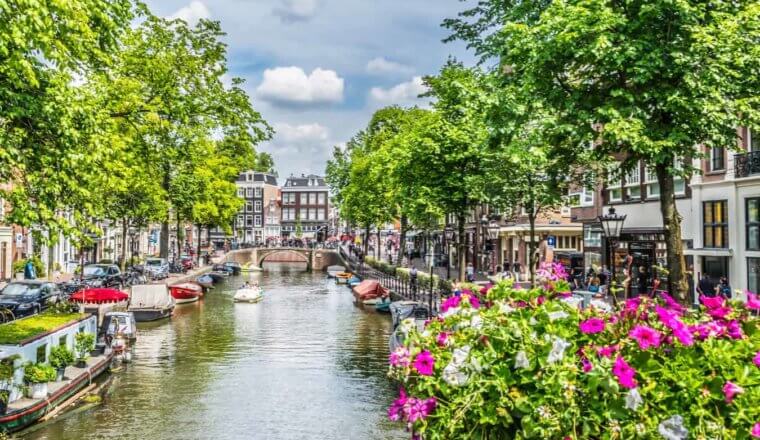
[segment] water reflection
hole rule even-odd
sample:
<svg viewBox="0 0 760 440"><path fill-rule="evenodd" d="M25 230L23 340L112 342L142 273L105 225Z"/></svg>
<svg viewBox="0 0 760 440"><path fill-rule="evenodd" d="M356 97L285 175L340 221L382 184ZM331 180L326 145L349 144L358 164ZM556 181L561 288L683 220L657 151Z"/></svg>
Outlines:
<svg viewBox="0 0 760 440"><path fill-rule="evenodd" d="M244 282L244 277L234 277L207 295L202 303L180 306L171 322L141 325L134 365L116 375L117 383L113 392L99 408L68 418L27 436L32 439L134 438L163 440L168 439L401 439L407 436L385 420L385 409L396 393L386 377L387 343L390 324L389 318L355 308L350 290L325 279L322 274L312 274L282 266L270 266L268 272L245 274L249 279L259 281L267 295L260 304L235 304L232 300L233 289Z"/></svg>

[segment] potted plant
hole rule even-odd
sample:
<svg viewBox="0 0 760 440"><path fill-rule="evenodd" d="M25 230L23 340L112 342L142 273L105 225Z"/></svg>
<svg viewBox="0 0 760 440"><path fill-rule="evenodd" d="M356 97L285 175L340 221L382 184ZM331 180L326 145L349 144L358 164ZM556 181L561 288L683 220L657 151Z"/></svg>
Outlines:
<svg viewBox="0 0 760 440"><path fill-rule="evenodd" d="M0 414L5 414L7 411L7 405L9 401L13 380L13 376L15 371L14 364L14 358L0 360Z"/></svg>
<svg viewBox="0 0 760 440"><path fill-rule="evenodd" d="M87 366L86 361L89 356L90 351L94 349L95 345L95 336L91 333L81 332L76 334L75 339L75 346L77 358L77 367L81 368L85 368Z"/></svg>
<svg viewBox="0 0 760 440"><path fill-rule="evenodd" d="M29 364L25 365L24 378L27 383L30 384L30 397L34 399L41 399L47 397L48 389L48 382L52 381L56 379L56 371L52 366L38 363L34 364Z"/></svg>
<svg viewBox="0 0 760 440"><path fill-rule="evenodd" d="M56 377L56 381L62 381L64 377L65 368L74 362L74 353L64 345L59 345L51 349L49 360L52 367L56 369L57 376Z"/></svg>

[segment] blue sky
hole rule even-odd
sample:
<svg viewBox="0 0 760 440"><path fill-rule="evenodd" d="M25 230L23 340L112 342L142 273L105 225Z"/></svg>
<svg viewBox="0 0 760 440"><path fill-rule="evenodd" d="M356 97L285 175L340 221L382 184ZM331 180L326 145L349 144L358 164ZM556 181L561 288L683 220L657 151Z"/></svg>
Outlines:
<svg viewBox="0 0 760 440"><path fill-rule="evenodd" d="M203 17L220 21L227 36L230 75L243 78L254 106L277 131L273 140L260 146L259 150L272 153L281 178L291 174L312 173L321 174L334 145L343 143L366 124L375 109L388 105L426 105L426 100L415 97L423 91L420 76L435 73L450 55L469 63L472 57L461 44L442 44L447 31L439 26L444 18L453 16L468 5L456 0L147 0L154 14L169 17L179 17L191 22Z"/></svg>

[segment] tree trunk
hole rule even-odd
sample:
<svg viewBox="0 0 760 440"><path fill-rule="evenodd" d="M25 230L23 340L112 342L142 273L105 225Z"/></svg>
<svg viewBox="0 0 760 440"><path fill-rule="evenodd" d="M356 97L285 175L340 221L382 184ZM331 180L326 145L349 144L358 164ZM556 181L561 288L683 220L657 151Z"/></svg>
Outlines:
<svg viewBox="0 0 760 440"><path fill-rule="evenodd" d="M371 225L367 224L365 227L364 241L363 244L363 254L365 258L368 254L368 248L369 244L370 232Z"/></svg>
<svg viewBox="0 0 760 440"><path fill-rule="evenodd" d="M480 220L482 213L482 206L478 205L475 209L475 225L473 237L474 238L473 249L473 268L476 274L480 266L480 243L481 239L480 234L481 225L480 224Z"/></svg>
<svg viewBox="0 0 760 440"><path fill-rule="evenodd" d="M529 256L528 260L531 286L535 286L536 259L535 255L536 251L536 246L534 238L535 236L535 227L536 215L535 210L532 206L528 216L529 224Z"/></svg>
<svg viewBox="0 0 760 440"><path fill-rule="evenodd" d="M197 224L197 237L196 254L197 264L199 268L202 264L201 263L201 238L202 228L201 224Z"/></svg>
<svg viewBox="0 0 760 440"><path fill-rule="evenodd" d="M466 268L466 246L465 239L466 241L465 228L465 215L460 213L457 217L458 229L458 240L457 244L459 264L459 281L462 282L465 280Z"/></svg>
<svg viewBox="0 0 760 440"><path fill-rule="evenodd" d="M668 169L668 164L657 164L655 168L660 188L660 208L663 220L667 250L668 288L671 294L686 304L688 300L688 284L684 270L685 264L683 249L681 226L681 217L677 210L675 196L674 180Z"/></svg>
<svg viewBox="0 0 760 440"><path fill-rule="evenodd" d="M405 244L406 236L408 225L408 220L406 216L402 214L400 221L400 237L399 246L396 265L400 267L402 266L403 258L405 251Z"/></svg>
<svg viewBox="0 0 760 440"><path fill-rule="evenodd" d="M161 234L160 243L160 258L168 258L169 252L169 224L168 220L162 222L160 236Z"/></svg>
<svg viewBox="0 0 760 440"><path fill-rule="evenodd" d="M381 232L379 226L376 234L377 238L376 253L376 258L379 262L381 259Z"/></svg>
<svg viewBox="0 0 760 440"><path fill-rule="evenodd" d="M126 217L122 219L122 251L120 261L120 266L122 271L126 270L127 251L128 253L127 247L128 220Z"/></svg>
<svg viewBox="0 0 760 440"><path fill-rule="evenodd" d="M175 260L178 261L182 253L181 251L182 247L182 243L183 235L181 229L181 221L179 213L176 216L176 251Z"/></svg>

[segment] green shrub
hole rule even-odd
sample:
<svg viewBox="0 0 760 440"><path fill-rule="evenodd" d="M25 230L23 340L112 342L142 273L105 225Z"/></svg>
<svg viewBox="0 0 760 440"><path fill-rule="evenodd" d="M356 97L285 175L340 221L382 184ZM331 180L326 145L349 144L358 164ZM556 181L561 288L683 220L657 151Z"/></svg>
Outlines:
<svg viewBox="0 0 760 440"><path fill-rule="evenodd" d="M52 366L38 363L34 364L29 363L25 366L24 373L24 380L29 383L43 383L53 381L56 379L56 370Z"/></svg>
<svg viewBox="0 0 760 440"><path fill-rule="evenodd" d="M77 359L80 360L85 360L89 357L89 352L95 348L95 335L91 333L83 332L78 332L75 337L75 344Z"/></svg>
<svg viewBox="0 0 760 440"><path fill-rule="evenodd" d="M74 362L74 353L70 350L64 345L59 345L52 348L49 358L49 362L54 369L64 368Z"/></svg>
<svg viewBox="0 0 760 440"><path fill-rule="evenodd" d="M51 310L26 318L20 319L4 324L0 324L0 344L5 344L14 345L34 336L51 331L63 325L83 318L85 315L77 313L58 314Z"/></svg>
<svg viewBox="0 0 760 440"><path fill-rule="evenodd" d="M12 270L14 274L24 271L27 261L31 261L35 269L37 277L44 277L46 273L45 270L45 266L39 256L35 255L29 258L15 261L12 265Z"/></svg>

